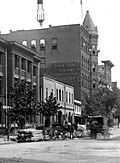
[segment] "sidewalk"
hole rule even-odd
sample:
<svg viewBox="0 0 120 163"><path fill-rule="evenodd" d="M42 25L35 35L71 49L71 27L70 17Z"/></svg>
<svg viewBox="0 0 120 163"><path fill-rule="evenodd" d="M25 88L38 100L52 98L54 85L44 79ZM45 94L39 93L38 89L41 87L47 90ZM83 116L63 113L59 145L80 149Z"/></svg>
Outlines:
<svg viewBox="0 0 120 163"><path fill-rule="evenodd" d="M7 137L8 136L0 136L0 145L5 144L9 144L14 142L10 140L8 142Z"/></svg>
<svg viewBox="0 0 120 163"><path fill-rule="evenodd" d="M111 127L109 132L110 134L110 139L116 139L114 138L119 139L120 139L120 128L117 128L116 126L112 128Z"/></svg>

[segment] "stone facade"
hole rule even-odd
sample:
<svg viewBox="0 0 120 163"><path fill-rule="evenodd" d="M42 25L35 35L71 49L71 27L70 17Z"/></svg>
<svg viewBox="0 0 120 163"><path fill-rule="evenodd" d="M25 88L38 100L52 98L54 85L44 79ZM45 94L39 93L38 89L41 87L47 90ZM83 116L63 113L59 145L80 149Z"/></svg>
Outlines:
<svg viewBox="0 0 120 163"><path fill-rule="evenodd" d="M60 111L58 113L57 118L55 115L54 119L54 122L61 124L64 124L66 120L68 122L74 123L74 88L71 86L67 84L60 82L56 80L52 77L45 75L43 76L42 85L42 101L46 101L46 97L47 98L49 97L51 93L53 93L53 97L56 97L57 101L60 105L62 107Z"/></svg>
<svg viewBox="0 0 120 163"><path fill-rule="evenodd" d="M40 83L40 77L39 79L40 73L40 64L41 60L38 54L30 49L16 42L8 42L1 39L0 40L0 124L4 125L5 123L6 125L7 121L5 114L5 110L6 112L8 108L12 106L12 101L10 95L11 90L14 85L15 82L18 81L25 80L30 83L31 87L34 91L34 93L38 101L40 100L40 91L39 87Z"/></svg>

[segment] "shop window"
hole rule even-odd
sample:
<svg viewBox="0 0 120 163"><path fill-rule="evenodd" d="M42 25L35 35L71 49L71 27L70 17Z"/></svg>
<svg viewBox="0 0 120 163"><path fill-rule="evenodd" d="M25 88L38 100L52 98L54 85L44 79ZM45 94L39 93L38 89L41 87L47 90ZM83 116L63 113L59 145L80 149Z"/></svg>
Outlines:
<svg viewBox="0 0 120 163"><path fill-rule="evenodd" d="M45 39L41 39L40 42L40 50L45 50Z"/></svg>
<svg viewBox="0 0 120 163"><path fill-rule="evenodd" d="M57 40L58 39L54 38L52 40L52 50L58 49L57 48Z"/></svg>
<svg viewBox="0 0 120 163"><path fill-rule="evenodd" d="M32 40L31 43L31 48L32 50L36 50L36 40Z"/></svg>
<svg viewBox="0 0 120 163"><path fill-rule="evenodd" d="M22 45L27 46L27 41L25 39L23 42L22 40Z"/></svg>

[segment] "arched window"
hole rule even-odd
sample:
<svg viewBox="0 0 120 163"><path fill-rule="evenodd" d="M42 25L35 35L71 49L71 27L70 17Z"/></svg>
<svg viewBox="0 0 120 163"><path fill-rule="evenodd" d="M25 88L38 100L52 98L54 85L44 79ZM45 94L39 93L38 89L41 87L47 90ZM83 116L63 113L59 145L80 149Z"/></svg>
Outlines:
<svg viewBox="0 0 120 163"><path fill-rule="evenodd" d="M27 42L28 41L24 40L22 41L22 45L27 46Z"/></svg>
<svg viewBox="0 0 120 163"><path fill-rule="evenodd" d="M41 39L40 42L40 50L45 50L45 39Z"/></svg>
<svg viewBox="0 0 120 163"><path fill-rule="evenodd" d="M32 50L36 50L36 40L31 40L31 48Z"/></svg>

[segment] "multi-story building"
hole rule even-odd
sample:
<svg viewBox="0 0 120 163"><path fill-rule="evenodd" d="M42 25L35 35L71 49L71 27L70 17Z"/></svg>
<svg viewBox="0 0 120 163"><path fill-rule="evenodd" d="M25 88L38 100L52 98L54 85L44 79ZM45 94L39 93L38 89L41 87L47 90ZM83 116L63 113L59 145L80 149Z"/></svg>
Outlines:
<svg viewBox="0 0 120 163"><path fill-rule="evenodd" d="M77 127L78 124L82 124L82 109L81 105L82 105L81 101L75 100L74 101L74 122Z"/></svg>
<svg viewBox="0 0 120 163"><path fill-rule="evenodd" d="M34 91L35 97L36 95L37 100L40 100L40 88L39 90L40 82L40 64L41 60L40 57L37 52L32 51L32 50L27 47L20 44L14 41L15 42L8 42L1 39L0 40L0 124L5 124L6 122L5 110L9 109L10 105L11 107L11 100L10 93L13 86L16 81L26 80L31 86L31 87Z"/></svg>
<svg viewBox="0 0 120 163"><path fill-rule="evenodd" d="M60 105L62 107L60 111L59 111L57 116L54 117L54 122L61 124L64 124L66 120L68 122L74 123L74 88L71 86L62 82L60 82L54 79L54 78L47 75L45 75L43 76L42 85L42 100L45 101L47 100L45 99L49 97L51 93L53 93L53 97L56 97L57 101ZM42 122L41 120L41 124L45 122L44 121ZM52 118L51 121L52 123ZM41 118L42 120L42 117Z"/></svg>
<svg viewBox="0 0 120 163"><path fill-rule="evenodd" d="M7 65L6 61L7 55L7 41L6 41L2 39L0 39L0 126L2 123L4 118L4 123L5 121L4 113L3 108L3 106L4 108L7 102L7 92L6 94L7 90L6 88L7 82L7 76L6 74L7 68L6 64Z"/></svg>
<svg viewBox="0 0 120 163"><path fill-rule="evenodd" d="M99 50L98 49L98 33L97 28L94 24L89 13L89 11L87 11L87 12L82 25L78 24L67 25L55 26L49 26L49 28L42 29L26 30L10 31L10 34L5 34L0 36L10 41L14 40L38 52L41 57L44 58L44 62L42 66L41 66L45 73L56 78L56 79L71 85L75 88L75 99L80 100L82 100L83 96L84 93L88 93L91 91L96 90L97 86L97 81L96 83L97 76L98 54Z"/></svg>
<svg viewBox="0 0 120 163"><path fill-rule="evenodd" d="M114 65L113 64L110 60L106 60L101 62L104 63L102 65L98 65L98 78L99 86L103 85L107 85L108 88L112 90L112 86L111 75L112 77L111 69Z"/></svg>

